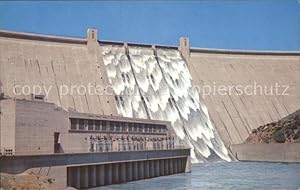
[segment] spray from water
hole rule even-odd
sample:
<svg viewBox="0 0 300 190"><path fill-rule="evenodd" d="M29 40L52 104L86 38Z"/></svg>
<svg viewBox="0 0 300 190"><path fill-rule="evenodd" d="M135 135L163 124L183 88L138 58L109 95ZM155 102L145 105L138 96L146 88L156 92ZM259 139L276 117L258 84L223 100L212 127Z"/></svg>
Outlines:
<svg viewBox="0 0 300 190"><path fill-rule="evenodd" d="M230 161L227 150L217 132L211 123L207 109L200 97L198 92L192 87L192 78L186 64L178 50L161 49L157 49L156 52L151 48L129 47L129 54L127 58L123 47L104 46L103 51L104 59L109 79L117 96L117 108L119 113L128 117L146 118L158 120L170 121L175 132L179 139L191 147L191 156L193 162L204 162L211 154L211 150L215 152L219 157L227 161ZM124 95L124 92L137 93L130 96ZM130 80L123 79L123 75L128 76Z"/></svg>

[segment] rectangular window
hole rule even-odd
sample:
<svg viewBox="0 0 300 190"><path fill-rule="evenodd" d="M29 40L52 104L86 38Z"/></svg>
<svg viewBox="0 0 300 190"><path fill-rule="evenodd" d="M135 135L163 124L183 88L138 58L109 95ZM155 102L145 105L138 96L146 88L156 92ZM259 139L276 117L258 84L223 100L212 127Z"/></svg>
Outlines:
<svg viewBox="0 0 300 190"><path fill-rule="evenodd" d="M100 122L102 121L96 120L95 123L95 130L100 130L101 129L101 125Z"/></svg>
<svg viewBox="0 0 300 190"><path fill-rule="evenodd" d="M156 132L158 133L162 132L160 131L161 129L161 127L162 126L158 125L156 127Z"/></svg>
<svg viewBox="0 0 300 190"><path fill-rule="evenodd" d="M75 119L70 119L71 124L71 128L72 130L76 130L77 128L77 121L79 120Z"/></svg>
<svg viewBox="0 0 300 190"><path fill-rule="evenodd" d="M102 121L102 131L105 131L109 128L107 126L109 125L107 121Z"/></svg>
<svg viewBox="0 0 300 190"><path fill-rule="evenodd" d="M143 125L142 124L138 124L138 130L139 132L143 132Z"/></svg>
<svg viewBox="0 0 300 190"><path fill-rule="evenodd" d="M115 122L110 122L110 126L109 130L112 131L114 131L115 126Z"/></svg>
<svg viewBox="0 0 300 190"><path fill-rule="evenodd" d="M121 131L126 131L126 127L127 125L123 122L120 123L121 127L120 125L121 129Z"/></svg>
<svg viewBox="0 0 300 190"><path fill-rule="evenodd" d="M83 119L80 119L79 122L79 130L84 130L85 128L85 123Z"/></svg>
<svg viewBox="0 0 300 190"><path fill-rule="evenodd" d="M155 125L155 132L158 133L160 132L160 126L159 125Z"/></svg>
<svg viewBox="0 0 300 190"><path fill-rule="evenodd" d="M88 130L94 130L94 121L92 120L88 120Z"/></svg>
<svg viewBox="0 0 300 190"><path fill-rule="evenodd" d="M116 131L121 131L120 128L120 122L116 122Z"/></svg>
<svg viewBox="0 0 300 190"><path fill-rule="evenodd" d="M134 132L138 132L138 127L137 123L134 123Z"/></svg>
<svg viewBox="0 0 300 190"><path fill-rule="evenodd" d="M149 126L150 125L146 124L144 130L147 134L149 131Z"/></svg>
<svg viewBox="0 0 300 190"><path fill-rule="evenodd" d="M152 125L149 125L149 133L152 133L153 132L153 128Z"/></svg>
<svg viewBox="0 0 300 190"><path fill-rule="evenodd" d="M132 132L132 123L128 123L128 132Z"/></svg>

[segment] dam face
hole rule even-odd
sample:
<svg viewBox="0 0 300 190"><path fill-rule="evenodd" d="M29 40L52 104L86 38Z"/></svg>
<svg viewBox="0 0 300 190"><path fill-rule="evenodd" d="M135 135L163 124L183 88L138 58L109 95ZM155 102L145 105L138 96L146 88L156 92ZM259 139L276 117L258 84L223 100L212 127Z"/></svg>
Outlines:
<svg viewBox="0 0 300 190"><path fill-rule="evenodd" d="M44 100L55 104L67 110L95 114L170 121L178 142L183 142L191 147L194 161L205 161L214 151L221 159L229 160L227 149L230 145L242 143L255 127L280 119L298 109L300 105L300 52L252 52L217 50L190 48L188 38L181 38L179 47L156 46L141 44L130 44L118 42L105 42L99 41L89 31L87 39L77 39L5 32L0 32L0 79L2 97L31 100L34 94L22 94L19 87L26 85L38 85L52 88L49 93L44 89L35 95L48 95ZM214 86L220 85L245 87L255 83L268 87L277 84L289 86L288 95L275 94L237 95L227 90L225 94L201 94L193 87ZM111 92L100 95L88 93L82 94L77 92L65 94L59 87L63 85L82 85L103 86L105 91ZM9 141L4 141L5 137L1 131L2 146L12 147Z"/></svg>
<svg viewBox="0 0 300 190"><path fill-rule="evenodd" d="M251 52L209 51L204 51L192 49L187 59L194 84L198 86L203 86L220 87L218 86L232 87L233 90L228 89L223 94L211 93L204 96L203 99L207 107L213 123L226 145L239 144L244 142L253 129L255 129L262 125L276 121L298 110L300 106L300 53L284 52ZM237 87L240 87L247 90L241 95L236 92ZM255 88L249 94L247 88ZM277 94L275 85L279 85ZM259 89L263 89L264 93L260 93Z"/></svg>
<svg viewBox="0 0 300 190"><path fill-rule="evenodd" d="M103 57L106 67L110 83L111 83L114 90L118 113L126 117L132 117L152 119L157 120L170 121L175 132L180 140L183 141L192 148L192 158L194 162L202 161L210 156L210 148L221 158L229 161L228 152L222 141L210 121L208 111L203 102L200 101L198 91L192 87L192 78L190 74L185 61L183 60L179 51L171 49L162 49L139 47L127 47L103 46Z"/></svg>

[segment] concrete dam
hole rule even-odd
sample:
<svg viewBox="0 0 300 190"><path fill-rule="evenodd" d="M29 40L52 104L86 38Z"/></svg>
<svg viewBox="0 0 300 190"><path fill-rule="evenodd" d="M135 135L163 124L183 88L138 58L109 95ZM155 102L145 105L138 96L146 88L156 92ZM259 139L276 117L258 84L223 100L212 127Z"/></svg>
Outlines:
<svg viewBox="0 0 300 190"><path fill-rule="evenodd" d="M202 49L190 47L188 38L180 38L179 47L148 44L142 44L97 40L97 30L89 29L86 39L51 36L0 31L0 55L1 61L0 68L1 95L6 98L32 100L32 97L44 97L46 102L50 102L66 110L85 113L146 119L169 121L176 135L176 144L183 143L191 148L192 162L206 162L213 153L222 159L230 161L229 145L242 143L253 130L261 125L277 120L300 108L300 52L272 52ZM282 86L282 93L269 95L263 94L238 94L236 86L246 87L253 83L263 86L273 86L277 83ZM101 94L85 93L65 93L60 86L85 85L90 85L94 86L101 85L106 93ZM232 88L226 88L222 94L209 93L204 94L194 87L215 86L221 85ZM22 87L27 85L31 91L33 86L38 85L44 87L40 92L21 93ZM2 147L14 147L13 143L5 140L1 131ZM283 91L289 94L284 96Z"/></svg>

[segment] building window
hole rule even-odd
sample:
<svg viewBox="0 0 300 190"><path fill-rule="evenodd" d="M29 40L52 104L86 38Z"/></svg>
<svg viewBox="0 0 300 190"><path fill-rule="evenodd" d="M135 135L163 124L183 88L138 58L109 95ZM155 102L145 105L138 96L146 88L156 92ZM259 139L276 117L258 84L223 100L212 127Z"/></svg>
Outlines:
<svg viewBox="0 0 300 190"><path fill-rule="evenodd" d="M79 122L79 130L84 130L85 128L85 121L82 119L80 119Z"/></svg>
<svg viewBox="0 0 300 190"><path fill-rule="evenodd" d="M152 133L153 132L153 128L152 125L149 125L149 133Z"/></svg>
<svg viewBox="0 0 300 190"><path fill-rule="evenodd" d="M132 127L133 129L132 123L128 123L128 132L132 132Z"/></svg>
<svg viewBox="0 0 300 190"><path fill-rule="evenodd" d="M143 132L143 125L142 124L138 124L138 130L139 132Z"/></svg>
<svg viewBox="0 0 300 190"><path fill-rule="evenodd" d="M154 128L154 133L158 133L159 132L159 128L160 126L159 125L155 125Z"/></svg>
<svg viewBox="0 0 300 190"><path fill-rule="evenodd" d="M94 121L92 120L88 120L88 130L94 130Z"/></svg>
<svg viewBox="0 0 300 190"><path fill-rule="evenodd" d="M97 120L95 122L95 130L101 130L101 121Z"/></svg>
<svg viewBox="0 0 300 190"><path fill-rule="evenodd" d="M121 131L125 132L126 130L126 124L123 122L120 123L121 127L120 125L121 129Z"/></svg>
<svg viewBox="0 0 300 190"><path fill-rule="evenodd" d="M71 128L72 130L76 130L77 128L77 124L78 120L76 119L72 119L70 120L71 124Z"/></svg>
<svg viewBox="0 0 300 190"><path fill-rule="evenodd" d="M32 100L37 101L45 101L45 96L44 95L40 95L32 94Z"/></svg>
<svg viewBox="0 0 300 190"><path fill-rule="evenodd" d="M115 126L115 122L110 122L110 126L109 130L112 131L114 131Z"/></svg>
<svg viewBox="0 0 300 190"><path fill-rule="evenodd" d="M13 155L13 149L6 149L5 147L4 151L4 155L9 156Z"/></svg>
<svg viewBox="0 0 300 190"><path fill-rule="evenodd" d="M102 121L102 131L106 131L107 130L108 122L106 121Z"/></svg>
<svg viewBox="0 0 300 190"><path fill-rule="evenodd" d="M120 122L116 122L115 125L116 123L116 128L115 126L116 130L117 131L121 131L120 126Z"/></svg>

